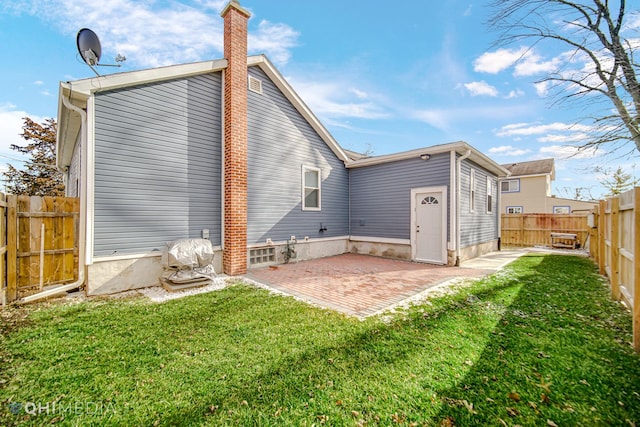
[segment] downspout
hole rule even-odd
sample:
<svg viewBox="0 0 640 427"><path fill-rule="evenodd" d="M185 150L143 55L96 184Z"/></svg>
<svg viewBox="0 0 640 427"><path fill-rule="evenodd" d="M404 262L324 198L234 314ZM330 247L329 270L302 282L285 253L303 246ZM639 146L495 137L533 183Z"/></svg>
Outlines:
<svg viewBox="0 0 640 427"><path fill-rule="evenodd" d="M460 235L460 220L461 180L461 162L471 155L471 149L467 149L467 150L462 156L457 159L456 166L456 197L457 201L456 218L456 227L455 258L455 266L460 266L460 246L461 242Z"/></svg>
<svg viewBox="0 0 640 427"><path fill-rule="evenodd" d="M67 284L25 297L17 301L18 304L23 304L54 296L82 286L85 280L84 267L84 260L86 232L86 163L81 162L81 169L82 179L80 205L80 217L79 236L78 240L79 244L78 269L78 280L72 283ZM62 95L61 98L65 107L79 114L81 118L80 137L80 144L81 156L85 157L86 147L86 137L85 133L87 117L86 112L80 108L74 105Z"/></svg>

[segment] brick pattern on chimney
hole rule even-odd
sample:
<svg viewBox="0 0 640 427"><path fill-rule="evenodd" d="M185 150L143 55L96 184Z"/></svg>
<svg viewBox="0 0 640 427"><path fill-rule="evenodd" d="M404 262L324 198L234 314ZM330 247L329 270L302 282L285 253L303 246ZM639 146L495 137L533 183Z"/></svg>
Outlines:
<svg viewBox="0 0 640 427"><path fill-rule="evenodd" d="M227 275L237 275L246 273L247 265L247 118L247 25L249 13L242 9L237 1L232 0L222 13L224 20L224 55L228 62L224 78L224 236L223 269Z"/></svg>

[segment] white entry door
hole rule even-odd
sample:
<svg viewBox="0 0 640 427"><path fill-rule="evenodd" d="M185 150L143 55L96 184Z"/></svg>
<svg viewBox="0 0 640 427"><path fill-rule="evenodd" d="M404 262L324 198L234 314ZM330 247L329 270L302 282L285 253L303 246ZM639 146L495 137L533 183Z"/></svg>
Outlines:
<svg viewBox="0 0 640 427"><path fill-rule="evenodd" d="M447 259L446 244L447 207L446 196L446 188L435 188L433 189L420 189L412 190L412 228L412 245L414 260L419 261L442 264L446 264Z"/></svg>

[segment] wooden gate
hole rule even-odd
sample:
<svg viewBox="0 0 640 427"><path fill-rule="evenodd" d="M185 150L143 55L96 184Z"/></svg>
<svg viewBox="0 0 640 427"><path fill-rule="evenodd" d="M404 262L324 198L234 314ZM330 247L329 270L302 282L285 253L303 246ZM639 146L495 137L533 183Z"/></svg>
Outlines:
<svg viewBox="0 0 640 427"><path fill-rule="evenodd" d="M47 197L1 195L0 206L5 217L0 223L2 260L0 264L2 268L2 302L12 302L22 297L40 292L54 286L77 281L78 260L79 198Z"/></svg>

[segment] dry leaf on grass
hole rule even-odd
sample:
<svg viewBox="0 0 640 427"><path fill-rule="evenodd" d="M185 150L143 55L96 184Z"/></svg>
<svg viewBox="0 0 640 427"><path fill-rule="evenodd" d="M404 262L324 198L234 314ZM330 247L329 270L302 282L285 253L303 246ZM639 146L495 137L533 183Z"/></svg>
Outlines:
<svg viewBox="0 0 640 427"><path fill-rule="evenodd" d="M515 401L515 402L519 402L520 400L520 395L516 392L509 392L507 396L508 398Z"/></svg>

